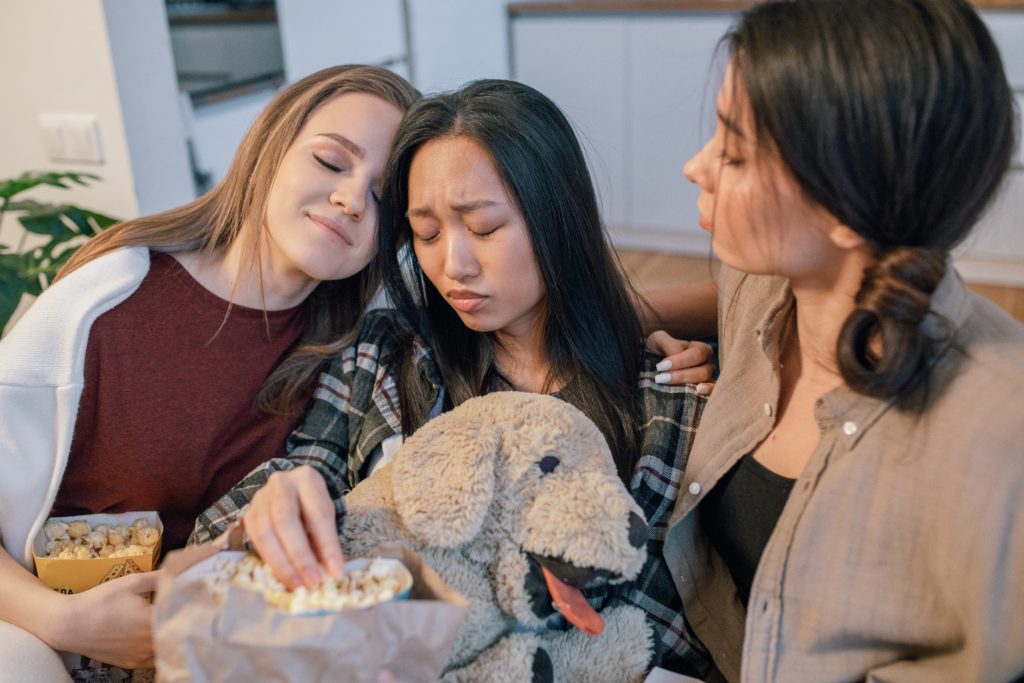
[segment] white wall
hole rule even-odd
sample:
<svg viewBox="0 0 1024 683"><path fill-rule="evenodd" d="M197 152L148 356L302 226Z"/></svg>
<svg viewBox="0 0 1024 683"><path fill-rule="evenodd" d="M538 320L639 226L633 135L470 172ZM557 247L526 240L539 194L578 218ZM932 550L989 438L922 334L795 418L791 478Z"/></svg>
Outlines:
<svg viewBox="0 0 1024 683"><path fill-rule="evenodd" d="M96 185L67 192L46 189L32 192L34 196L69 201L124 218L173 206L191 198L191 186L162 1L156 0L35 0L30 3L0 3L0 63L4 64L4 103L0 111L0 178L35 169L88 171L103 177ZM35 118L41 113L88 113L97 117L104 159L102 163L53 162L47 157ZM1 236L8 241L16 228L8 221Z"/></svg>
<svg viewBox="0 0 1024 683"><path fill-rule="evenodd" d="M276 5L287 81L292 82L320 69L335 65L351 63L380 64L396 59L404 60L406 56L401 0L277 0ZM404 75L408 74L404 64L400 64L394 70Z"/></svg>
<svg viewBox="0 0 1024 683"><path fill-rule="evenodd" d="M104 178L95 186L70 193L45 189L35 194L57 199L70 200L121 217L134 216L139 212L118 92L117 81L108 40L104 7L102 0L79 0L70 3L59 0L36 0L30 3L14 2L0 3L0 64L4 64L4 103L0 111L0 177L8 177L32 169L61 169L93 172ZM105 161L100 165L50 161L46 156L35 117L44 112L94 114L98 120ZM9 245L12 227L9 221L0 236Z"/></svg>
<svg viewBox="0 0 1024 683"><path fill-rule="evenodd" d="M124 129L132 169L139 214L148 214L177 206L195 198L177 92L177 86L165 7L163 0L103 0L107 25L107 32L117 85Z"/></svg>
<svg viewBox="0 0 1024 683"><path fill-rule="evenodd" d="M509 78L510 69L506 6L505 0L409 0L410 27L414 84L424 92L436 92L455 88L470 80L482 78Z"/></svg>
<svg viewBox="0 0 1024 683"><path fill-rule="evenodd" d="M33 0L33 2L0 2L0 64L4 64L3 101L0 112L0 179L31 170L69 170L95 173L103 178L92 186L68 191L41 187L27 195L41 200L68 201L123 219L181 204L193 197L175 84L162 0ZM53 162L47 156L35 117L42 113L92 114L97 119L103 154L102 163ZM23 234L19 224L9 217L0 228L0 242L16 245Z"/></svg>

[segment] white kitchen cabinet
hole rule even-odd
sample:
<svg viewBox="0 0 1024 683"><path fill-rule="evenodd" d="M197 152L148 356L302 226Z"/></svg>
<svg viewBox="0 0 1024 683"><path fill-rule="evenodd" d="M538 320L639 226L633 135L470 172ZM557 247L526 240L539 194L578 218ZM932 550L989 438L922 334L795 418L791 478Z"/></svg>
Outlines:
<svg viewBox="0 0 1024 683"><path fill-rule="evenodd" d="M715 125L714 105L724 66L722 54L716 59L716 45L737 16L734 12L688 12L672 13L566 14L517 14L511 18L513 77L540 89L562 107L580 130L601 196L604 215L616 244L627 247L704 255L708 253L708 235L699 229L695 203L698 191L682 178L682 166L711 134ZM957 265L970 281L1024 287L1024 173L1020 159L991 210L957 253ZM989 11L981 13L998 44L1012 86L1024 97L1024 11Z"/></svg>
<svg viewBox="0 0 1024 683"><path fill-rule="evenodd" d="M626 157L626 179L630 214L628 222L616 229L616 240L623 245L642 248L651 245L676 251L706 254L709 248L708 234L699 227L699 217L695 205L699 190L682 176L682 165L698 151L713 132L715 125L715 103L725 64L724 56L716 65L712 60L716 45L733 20L733 15L713 14L696 14L685 16L631 18L626 21L628 62L626 112L629 130Z"/></svg>
<svg viewBox="0 0 1024 683"><path fill-rule="evenodd" d="M599 16L519 16L512 21L513 77L533 86L548 95L564 110L580 132L598 189L605 218L615 243L626 247L708 254L708 237L699 227L695 207L696 192L682 176L682 164L697 151L714 126L714 99L721 73L712 70L711 59L716 43L731 22L731 13L709 13L692 16L603 15Z"/></svg>
<svg viewBox="0 0 1024 683"><path fill-rule="evenodd" d="M1018 150L1014 168L995 202L971 235L957 251L956 260L958 268L969 281L1001 285L1024 286L1024 167L1024 153ZM1024 11L989 11L981 14L999 48L1010 84L1017 92L1018 112L1024 104ZM1018 143L1024 150L1024 140Z"/></svg>
<svg viewBox="0 0 1024 683"><path fill-rule="evenodd" d="M625 164L628 129L626 102L627 94L626 27L621 17L562 17L522 17L513 22L512 44L514 65L514 78L534 87L554 100L568 116L576 128L588 158L605 221L614 226L629 224L630 218L627 169Z"/></svg>

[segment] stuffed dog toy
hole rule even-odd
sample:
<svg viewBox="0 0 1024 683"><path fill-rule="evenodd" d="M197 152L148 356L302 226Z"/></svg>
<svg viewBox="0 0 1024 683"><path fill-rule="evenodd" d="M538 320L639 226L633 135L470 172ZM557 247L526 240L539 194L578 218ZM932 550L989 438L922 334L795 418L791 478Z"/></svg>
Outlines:
<svg viewBox="0 0 1024 683"><path fill-rule="evenodd" d="M645 563L646 524L639 507L620 481L603 435L583 413L564 401L543 395L514 392L499 392L471 400L427 423L404 443L391 462L381 466L348 494L341 540L347 556L368 555L381 542L396 541L418 552L437 573L469 600L469 613L449 659L444 682L580 681L610 683L641 680L652 656L653 637L642 610L633 606L610 606L599 615L587 603L579 589L633 579ZM573 627L547 630L556 609Z"/></svg>

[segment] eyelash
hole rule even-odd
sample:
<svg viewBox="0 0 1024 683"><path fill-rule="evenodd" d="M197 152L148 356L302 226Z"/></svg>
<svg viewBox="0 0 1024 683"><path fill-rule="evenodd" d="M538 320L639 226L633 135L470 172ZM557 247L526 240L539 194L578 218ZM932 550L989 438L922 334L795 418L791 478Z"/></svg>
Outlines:
<svg viewBox="0 0 1024 683"><path fill-rule="evenodd" d="M486 232L475 232L471 230L469 231L475 236L481 238L487 238L503 226L500 225ZM414 234L414 238L421 242L421 243L428 244L435 242L441 233L439 232L428 238L421 237Z"/></svg>
<svg viewBox="0 0 1024 683"><path fill-rule="evenodd" d="M336 173L344 171L342 168L329 163L315 153L312 156L319 164L328 170Z"/></svg>
<svg viewBox="0 0 1024 683"><path fill-rule="evenodd" d="M740 164L742 160L729 156L723 148L719 153L719 158L723 163L723 165L730 166L735 166Z"/></svg>

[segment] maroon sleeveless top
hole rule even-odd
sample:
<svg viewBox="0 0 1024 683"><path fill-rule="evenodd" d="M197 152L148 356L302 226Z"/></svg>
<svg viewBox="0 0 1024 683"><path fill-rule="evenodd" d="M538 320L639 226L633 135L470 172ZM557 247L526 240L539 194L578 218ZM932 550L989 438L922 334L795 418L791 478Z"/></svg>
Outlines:
<svg viewBox="0 0 1024 683"><path fill-rule="evenodd" d="M68 463L53 509L53 515L159 510L165 528L164 551L183 546L198 515L260 463L284 453L284 441L300 415L285 417L257 413L253 400L263 382L297 340L303 327L302 307L270 312L233 305L225 322L228 304L198 283L172 256L151 251L151 268L134 294L98 318L90 330L85 360L84 387L77 416Z"/></svg>

